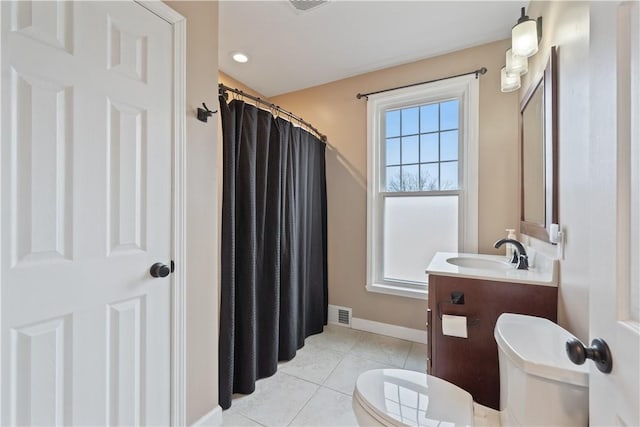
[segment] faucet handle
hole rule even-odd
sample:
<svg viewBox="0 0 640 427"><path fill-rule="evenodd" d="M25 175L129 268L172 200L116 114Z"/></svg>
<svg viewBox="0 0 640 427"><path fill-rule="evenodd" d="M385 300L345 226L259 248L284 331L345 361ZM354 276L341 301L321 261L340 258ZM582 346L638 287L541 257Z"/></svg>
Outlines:
<svg viewBox="0 0 640 427"><path fill-rule="evenodd" d="M512 257L510 261L510 263L514 264L518 264L519 262L519 256L518 251L514 248L512 255Z"/></svg>
<svg viewBox="0 0 640 427"><path fill-rule="evenodd" d="M520 254L518 258L517 267L515 268L522 270L528 270L529 266L528 261L528 256L525 254Z"/></svg>

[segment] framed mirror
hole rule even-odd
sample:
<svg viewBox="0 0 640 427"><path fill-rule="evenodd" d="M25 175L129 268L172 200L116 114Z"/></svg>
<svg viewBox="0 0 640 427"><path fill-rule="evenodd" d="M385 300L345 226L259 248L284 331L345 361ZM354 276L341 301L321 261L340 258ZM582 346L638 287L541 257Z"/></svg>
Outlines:
<svg viewBox="0 0 640 427"><path fill-rule="evenodd" d="M542 77L533 83L526 93L521 104L520 113L520 165L521 199L520 232L538 239L549 242L549 228L551 223L558 223L557 159L557 93L556 48L552 46L549 58Z"/></svg>

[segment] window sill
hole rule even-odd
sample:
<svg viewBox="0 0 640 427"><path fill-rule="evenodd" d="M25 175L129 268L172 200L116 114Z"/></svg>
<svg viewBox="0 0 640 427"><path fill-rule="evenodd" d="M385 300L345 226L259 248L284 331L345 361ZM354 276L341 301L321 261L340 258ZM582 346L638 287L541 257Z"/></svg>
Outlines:
<svg viewBox="0 0 640 427"><path fill-rule="evenodd" d="M371 292L391 295L404 297L409 298L427 300L428 293L427 288L423 289L414 289L402 286L375 283L366 285L367 291Z"/></svg>

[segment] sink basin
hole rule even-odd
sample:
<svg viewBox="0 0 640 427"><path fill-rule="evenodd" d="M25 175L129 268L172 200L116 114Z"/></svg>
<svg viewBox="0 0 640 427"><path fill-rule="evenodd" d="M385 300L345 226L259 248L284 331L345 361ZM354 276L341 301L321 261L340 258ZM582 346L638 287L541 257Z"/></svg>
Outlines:
<svg viewBox="0 0 640 427"><path fill-rule="evenodd" d="M469 257L451 257L446 260L447 263L457 266L461 267L478 269L493 270L505 270L512 269L515 267L513 265L505 261L496 260L492 259Z"/></svg>
<svg viewBox="0 0 640 427"><path fill-rule="evenodd" d="M529 258L531 267L527 270L519 270L502 255L452 252L436 252L425 271L430 275L497 281L545 286L557 287L558 281L558 260L530 249Z"/></svg>

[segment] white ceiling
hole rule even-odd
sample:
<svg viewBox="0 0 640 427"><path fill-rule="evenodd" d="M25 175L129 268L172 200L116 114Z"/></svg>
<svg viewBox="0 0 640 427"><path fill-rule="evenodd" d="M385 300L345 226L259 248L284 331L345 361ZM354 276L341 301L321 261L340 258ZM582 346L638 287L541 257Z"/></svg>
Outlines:
<svg viewBox="0 0 640 427"><path fill-rule="evenodd" d="M268 97L306 88L383 68L410 62L510 37L510 31L520 14L520 7L528 5L528 1L402 1L334 0L304 12L296 10L287 0L257 1L226 0L219 3L219 63L222 71ZM245 52L250 58L249 63L239 64L231 60L231 54L237 51Z"/></svg>

